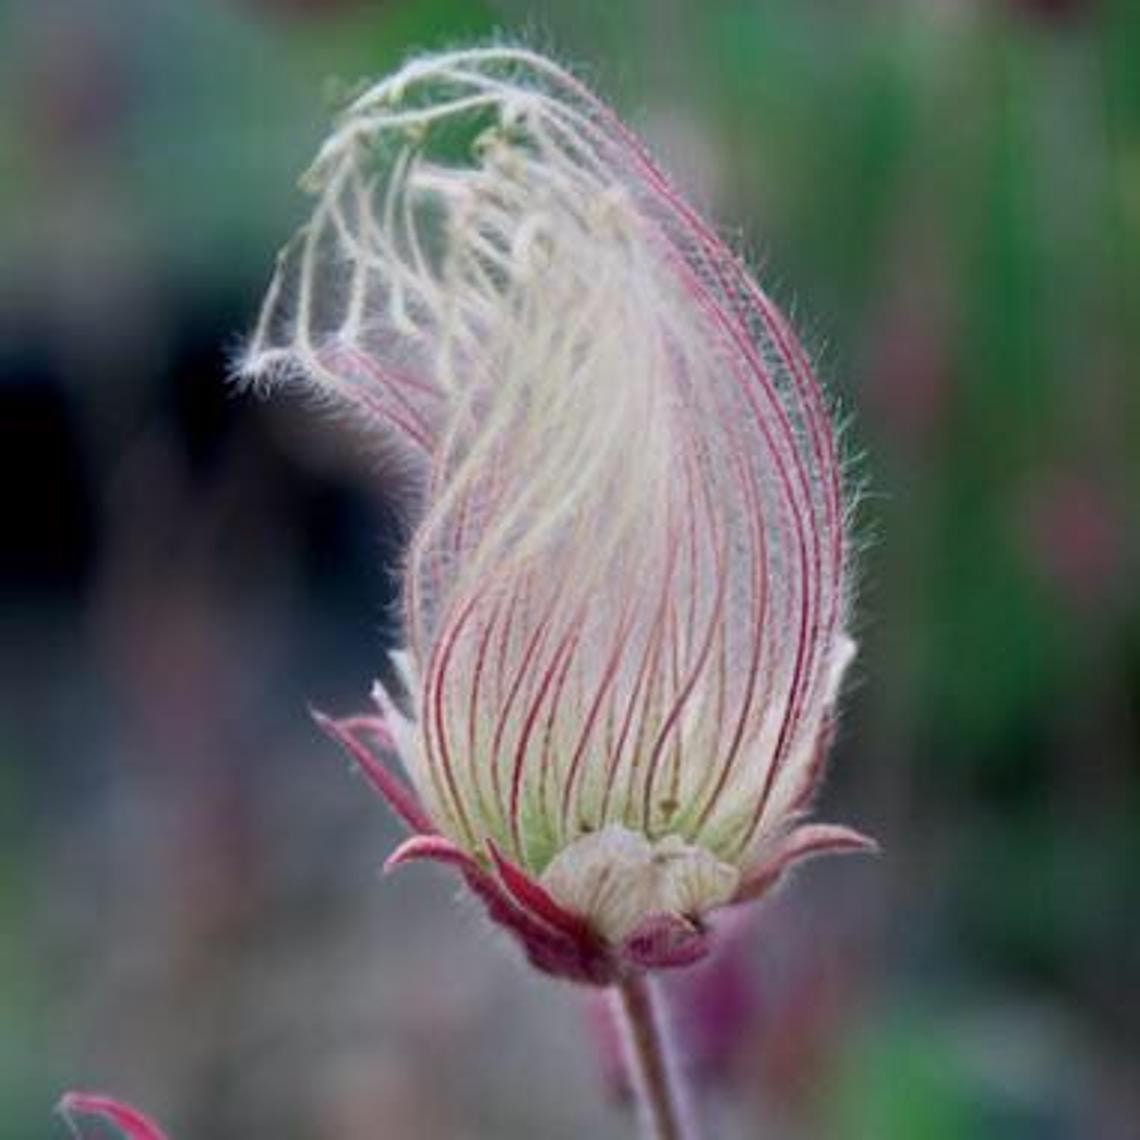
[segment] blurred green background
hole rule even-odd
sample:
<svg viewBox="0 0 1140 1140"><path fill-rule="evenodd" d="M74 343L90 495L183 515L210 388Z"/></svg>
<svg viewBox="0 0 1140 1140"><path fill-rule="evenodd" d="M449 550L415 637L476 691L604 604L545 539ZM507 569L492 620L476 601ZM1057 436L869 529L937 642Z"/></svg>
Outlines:
<svg viewBox="0 0 1140 1140"><path fill-rule="evenodd" d="M48 1110L65 1087L106 1087L149 1108L182 1140L626 1136L632 1128L580 993L533 978L430 869L374 876L398 830L306 720L306 701L341 712L362 704L386 637L396 551L385 481L365 452L294 400L259 401L226 388L226 361L251 323L277 247L305 215L297 182L339 94L419 50L509 34L579 65L742 249L795 320L851 421L847 440L862 483L860 656L822 813L879 836L882 859L818 865L733 935L727 956L676 993L716 1136L865 1140L1124 1140L1140 1135L1140 613L1136 498L1140 469L1140 10L1133 0L636 0L608 3L418 0L2 0L0 10L0 453L5 501L0 621L0 1140L65 1135Z"/></svg>

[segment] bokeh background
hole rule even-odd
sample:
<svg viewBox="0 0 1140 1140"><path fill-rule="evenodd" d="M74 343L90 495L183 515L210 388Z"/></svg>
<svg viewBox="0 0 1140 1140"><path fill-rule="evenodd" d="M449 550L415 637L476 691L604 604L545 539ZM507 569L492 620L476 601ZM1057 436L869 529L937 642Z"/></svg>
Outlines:
<svg viewBox="0 0 1140 1140"><path fill-rule="evenodd" d="M683 185L722 220L798 323L852 422L848 437L866 493L860 514L862 651L821 813L877 834L883 857L813 865L784 896L732 931L724 957L674 995L715 1137L862 1140L1124 1140L1140 1136L1140 610L1137 515L1140 414L1140 8L1131 0L638 0L596 3L435 0L2 0L0 15L0 455L4 499L0 623L0 1139L65 1136L49 1108L65 1087L105 1087L150 1109L182 1140L623 1137L632 1133L603 1026L580 992L532 977L433 869L413 868L380 885L376 872L398 829L306 717L307 702L344 713L362 705L390 629L394 548L390 488L364 448L287 397L266 403L226 387L227 359L252 320L277 247L305 215L296 181L338 96L418 50L506 32L574 61L644 134Z"/></svg>

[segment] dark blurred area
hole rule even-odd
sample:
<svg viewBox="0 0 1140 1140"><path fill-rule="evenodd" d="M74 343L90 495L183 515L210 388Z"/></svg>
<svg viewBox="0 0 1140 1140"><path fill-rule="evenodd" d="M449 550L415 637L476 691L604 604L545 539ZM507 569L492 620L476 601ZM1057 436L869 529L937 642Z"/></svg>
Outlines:
<svg viewBox="0 0 1140 1140"><path fill-rule="evenodd" d="M532 976L432 870L411 869L380 885L375 874L398 829L308 721L307 703L342 712L361 706L393 629L398 517L393 478L346 427L285 396L267 402L227 385L227 362L252 322L277 248L305 216L297 183L340 91L392 68L409 52L507 33L582 66L708 212L731 223L769 290L792 312L849 424L861 557L860 658L821 814L877 835L883 857L814 866L771 906L731 924L722 958L671 985L714 1136L866 1140L1126 1140L1140 1135L1140 559L1140 11L1131 0L734 0L585 3L442 0L3 0L0 4L0 452L5 496L0 645L0 1140L64 1134L48 1110L64 1087L104 1087L147 1107L181 1140L626 1136L632 1132L606 1021L578 992Z"/></svg>

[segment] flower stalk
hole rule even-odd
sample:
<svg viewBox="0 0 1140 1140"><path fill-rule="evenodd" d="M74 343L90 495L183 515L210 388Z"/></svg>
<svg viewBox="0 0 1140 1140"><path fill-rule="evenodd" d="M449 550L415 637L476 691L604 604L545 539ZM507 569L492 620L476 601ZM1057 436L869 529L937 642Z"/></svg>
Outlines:
<svg viewBox="0 0 1140 1140"><path fill-rule="evenodd" d="M678 1063L667 1012L662 1007L655 980L647 974L632 976L613 990L615 1012L623 1030L626 1061L644 1124L645 1140L698 1140L684 1075Z"/></svg>

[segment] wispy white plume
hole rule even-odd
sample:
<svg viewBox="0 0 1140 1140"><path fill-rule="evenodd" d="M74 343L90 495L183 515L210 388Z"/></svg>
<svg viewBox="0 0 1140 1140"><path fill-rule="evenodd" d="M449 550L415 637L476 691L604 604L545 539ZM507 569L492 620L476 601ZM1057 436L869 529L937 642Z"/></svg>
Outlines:
<svg viewBox="0 0 1140 1140"><path fill-rule="evenodd" d="M414 719L384 710L415 788L438 832L481 861L490 841L566 905L587 912L598 859L615 869L653 859L676 868L608 933L624 934L655 908L696 914L729 900L752 870L770 861L804 811L820 770L826 727L853 646L845 634L846 554L839 464L828 411L807 359L785 320L737 259L675 191L617 117L570 74L529 51L500 47L419 58L357 99L344 111L305 179L317 202L310 222L284 252L242 369L251 379L297 379L359 412L420 477L424 502L407 555L404 597Z"/></svg>

